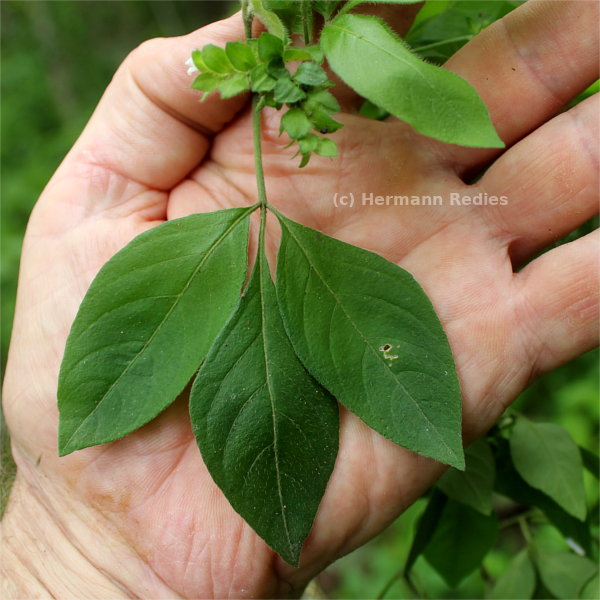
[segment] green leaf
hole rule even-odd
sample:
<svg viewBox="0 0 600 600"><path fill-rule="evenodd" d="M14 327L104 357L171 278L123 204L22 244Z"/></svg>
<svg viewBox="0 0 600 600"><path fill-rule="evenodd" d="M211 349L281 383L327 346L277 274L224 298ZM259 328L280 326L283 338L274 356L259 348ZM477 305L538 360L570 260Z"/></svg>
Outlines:
<svg viewBox="0 0 600 600"><path fill-rule="evenodd" d="M267 65L261 64L253 69L250 74L251 90L258 93L267 92L273 90L277 82L277 80L269 75L267 71Z"/></svg>
<svg viewBox="0 0 600 600"><path fill-rule="evenodd" d="M257 63L255 55L249 46L239 41L231 41L226 43L225 51L229 60L235 69L243 72L247 72L257 65Z"/></svg>
<svg viewBox="0 0 600 600"><path fill-rule="evenodd" d="M276 79L290 79L291 75L285 66L285 65L281 57L270 60L266 65L266 67L268 74Z"/></svg>
<svg viewBox="0 0 600 600"><path fill-rule="evenodd" d="M243 73L238 73L227 79L219 85L218 89L222 98L225 99L229 98L246 91L249 89L250 83L247 74Z"/></svg>
<svg viewBox="0 0 600 600"><path fill-rule="evenodd" d="M201 72L210 70L205 64L202 58L202 52L197 49L192 52L192 59L195 67Z"/></svg>
<svg viewBox="0 0 600 600"><path fill-rule="evenodd" d="M534 567L529 556L528 550L524 549L516 555L496 582L489 596L492 600L531 599L534 593L536 584L536 576Z"/></svg>
<svg viewBox="0 0 600 600"><path fill-rule="evenodd" d="M320 66L313 62L304 62L300 64L293 77L294 80L301 84L314 87L323 85L329 81L326 72Z"/></svg>
<svg viewBox="0 0 600 600"><path fill-rule="evenodd" d="M596 479L600 479L600 459L598 455L580 446L578 446L582 458L582 462L585 469L593 475Z"/></svg>
<svg viewBox="0 0 600 600"><path fill-rule="evenodd" d="M334 119L324 110L317 108L310 113L310 119L314 125L314 128L322 133L332 133L343 127L343 124Z"/></svg>
<svg viewBox="0 0 600 600"><path fill-rule="evenodd" d="M573 539L589 553L591 548L590 531L588 526L583 522L570 515L547 495L527 484L516 470L512 462L508 441L501 439L497 439L496 462L496 470L495 491L515 501L516 503L539 508L549 520L565 537Z"/></svg>
<svg viewBox="0 0 600 600"><path fill-rule="evenodd" d="M411 53L407 46L380 20L372 16L347 14L337 18L324 28L321 38L321 45L332 69L349 85L366 98L414 127L416 131L444 142L468 146L500 148L504 146L493 127L487 109L473 88L464 80L455 74L424 62Z"/></svg>
<svg viewBox="0 0 600 600"><path fill-rule="evenodd" d="M309 532L336 458L338 443L338 410L336 401L311 377L298 360L284 330L266 260L261 254L249 284L236 311L213 345L195 381L190 398L190 410L193 429L205 463L211 474L234 508L272 548L290 564L297 566L302 545Z"/></svg>
<svg viewBox="0 0 600 600"><path fill-rule="evenodd" d="M318 138L317 145L315 152L319 155L325 157L333 157L337 156L338 152L337 145L333 140L326 138Z"/></svg>
<svg viewBox="0 0 600 600"><path fill-rule="evenodd" d="M299 168L303 168L309 163L311 155L310 153L304 153L303 152L301 161L299 165Z"/></svg>
<svg viewBox="0 0 600 600"><path fill-rule="evenodd" d="M295 47L291 46L284 49L283 56L284 61L304 61L309 60L320 64L323 60L323 54L319 46L315 45L300 47Z"/></svg>
<svg viewBox="0 0 600 600"><path fill-rule="evenodd" d="M223 76L217 75L213 73L208 72L206 73L202 73L196 77L194 81L191 86L194 89L206 92L211 92L218 88L224 81Z"/></svg>
<svg viewBox="0 0 600 600"><path fill-rule="evenodd" d="M208 69L216 73L228 74L233 72L233 66L229 60L224 49L212 44L207 44L202 49L202 59Z"/></svg>
<svg viewBox="0 0 600 600"><path fill-rule="evenodd" d="M316 135L312 134L308 134L307 136L302 139L298 140L299 147L301 153L306 154L316 151L317 147L318 147L319 139Z"/></svg>
<svg viewBox="0 0 600 600"><path fill-rule="evenodd" d="M269 35L282 39L286 38L287 33L282 21L276 13L267 9L262 0L250 0L252 11L261 21L269 31Z"/></svg>
<svg viewBox="0 0 600 600"><path fill-rule="evenodd" d="M496 539L498 531L498 523L495 517L483 515L479 512L461 503L449 499L444 508L434 534L426 548L424 554L427 560L443 578L450 587L456 588L464 578L480 566L483 558L492 547Z"/></svg>
<svg viewBox="0 0 600 600"><path fill-rule="evenodd" d="M577 446L564 428L553 423L534 423L523 417L518 417L510 439L510 451L516 469L527 483L550 497L565 510L580 520L585 519L586 513L585 491L583 481L583 469L581 456Z"/></svg>
<svg viewBox="0 0 600 600"><path fill-rule="evenodd" d="M298 108L292 108L284 114L281 120L281 129L286 131L292 139L296 139L301 138L307 135L313 127L312 123L308 118L303 110Z"/></svg>
<svg viewBox="0 0 600 600"><path fill-rule="evenodd" d="M488 443L484 440L479 440L470 446L465 453L466 468L463 472L455 469L449 469L440 479L437 484L439 489L452 499L467 505L484 514L489 515L492 511L492 498L495 475L495 467L493 454Z"/></svg>
<svg viewBox="0 0 600 600"><path fill-rule="evenodd" d="M314 9L315 10L324 17L325 20L329 20L336 9L341 2L341 0L313 0L312 4Z"/></svg>
<svg viewBox="0 0 600 600"><path fill-rule="evenodd" d="M346 13L352 10L358 6L366 3L373 4L381 3L382 4L413 4L418 3L424 0L348 0L339 14L341 15Z"/></svg>
<svg viewBox="0 0 600 600"><path fill-rule="evenodd" d="M572 600L578 597L579 592L596 570L597 566L594 562L586 558L570 553L548 553L536 547L533 555L543 584L556 598L568 600Z"/></svg>
<svg viewBox="0 0 600 600"><path fill-rule="evenodd" d="M369 100L365 100L362 104L359 109L359 114L373 120L383 120L387 119L390 115L390 113L373 103Z"/></svg>
<svg viewBox="0 0 600 600"><path fill-rule="evenodd" d="M409 449L459 468L464 467L461 439L461 395L449 345L441 325L427 296L409 273L378 255L341 242L278 215L282 228L282 239L279 251L277 284L278 296L286 328L298 355L313 376L345 406L382 435Z"/></svg>
<svg viewBox="0 0 600 600"><path fill-rule="evenodd" d="M329 113L335 113L341 110L339 103L331 93L326 90L311 90L307 95L307 99L304 104L305 108L309 112L318 108L325 110Z"/></svg>
<svg viewBox="0 0 600 600"><path fill-rule="evenodd" d="M243 208L195 215L167 222L140 235L118 253L101 269L84 298L69 335L58 383L59 425L59 452L61 456L82 448L119 439L150 421L175 400L196 371L213 341L236 305L245 278L247 261L248 217L253 208Z"/></svg>
<svg viewBox="0 0 600 600"><path fill-rule="evenodd" d="M439 64L443 63L478 33L492 22L504 16L519 5L521 1L485 0L453 0L449 2L438 1L427 3L426 7L418 13L418 17L404 39L420 55Z"/></svg>
<svg viewBox="0 0 600 600"><path fill-rule="evenodd" d="M258 50L260 59L266 63L273 59L280 58L282 55L284 46L281 38L266 32L261 34L258 40Z"/></svg>
<svg viewBox="0 0 600 600"><path fill-rule="evenodd" d="M276 102L292 104L304 99L306 95L300 88L299 86L289 79L278 79L274 88L274 98Z"/></svg>
<svg viewBox="0 0 600 600"><path fill-rule="evenodd" d="M598 600L600 597L600 582L598 569L584 584L581 588L579 592L578 598L585 600Z"/></svg>
<svg viewBox="0 0 600 600"><path fill-rule="evenodd" d="M302 14L303 2L298 2L298 0L264 0L264 6L269 10L275 13L281 21L286 31L292 34L295 33L302 33L303 29L302 24ZM279 36L283 38L285 36L281 35Z"/></svg>
<svg viewBox="0 0 600 600"><path fill-rule="evenodd" d="M409 552L408 556L404 565L404 572L405 576L410 577L410 572L417 559L423 552L434 535L444 507L449 499L446 496L434 488L425 510L419 519L418 523Z"/></svg>

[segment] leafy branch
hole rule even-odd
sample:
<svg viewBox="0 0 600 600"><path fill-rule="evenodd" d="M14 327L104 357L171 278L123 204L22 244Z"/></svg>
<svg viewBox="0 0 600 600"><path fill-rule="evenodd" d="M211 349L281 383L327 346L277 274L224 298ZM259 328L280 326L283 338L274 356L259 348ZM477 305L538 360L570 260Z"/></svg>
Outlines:
<svg viewBox="0 0 600 600"><path fill-rule="evenodd" d="M374 253L343 243L289 219L267 202L261 147L261 113L266 108L282 111L280 133L289 137L303 168L313 156L336 157L337 146L331 136L343 125L332 116L340 111L324 62L355 91L424 134L446 142L485 147L501 147L482 101L464 79L420 60L380 19L350 12L362 2L244 0L242 8L246 38L193 50L188 65L195 78L191 86L206 96L217 91L223 99L246 93L252 94L252 125L258 204L169 221L137 237L103 267L84 298L69 337L59 379L59 451L62 456L79 449L120 439L157 416L193 381L190 403L191 423L206 466L230 502L262 538L289 563L296 566L336 460L338 445L338 402L392 442L461 470L465 465L461 436L461 395L450 346L432 304L411 274ZM480 494L472 493L471 506L448 499L444 509L449 520L469 515L478 522L481 542L487 544L495 532L495 522ZM267 210L277 215L282 231L274 284L265 253ZM256 209L260 211L259 243L254 268L247 284L249 218ZM321 15L325 24L317 40L313 38L314 15ZM257 17L267 30L253 39L252 24ZM451 499L458 484L449 476L443 488ZM439 564L441 554L429 549L429 559ZM467 453L467 475L477 458Z"/></svg>

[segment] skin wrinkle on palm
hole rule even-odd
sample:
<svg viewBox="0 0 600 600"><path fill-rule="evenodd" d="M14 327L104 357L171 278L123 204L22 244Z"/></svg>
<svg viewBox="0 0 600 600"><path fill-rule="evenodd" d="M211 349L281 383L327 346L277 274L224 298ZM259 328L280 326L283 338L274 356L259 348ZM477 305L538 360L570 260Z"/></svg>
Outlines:
<svg viewBox="0 0 600 600"><path fill-rule="evenodd" d="M86 551L69 583L81 576L95 591L108 589L102 575L129 570L122 584L132 595L227 596L233 589L246 595L279 596L301 587L328 564L374 536L427 489L440 473L439 467L385 442L348 413L342 411L340 457L298 571L279 562L231 510L200 463L181 400L140 431L105 448L91 448L59 461L56 457L55 379L67 332L92 273L139 232L173 215L212 210L251 187L252 158L247 115L236 116L242 103L208 98L199 108L195 95L182 93L188 77L181 66L190 48L240 36L236 17L177 40L153 41L128 58L148 95L134 94L120 71L87 128L36 207L24 246L22 280L5 386L5 408L20 474L2 527L7 539L37 538L60 523L72 537L56 539L34 575L16 560L11 563L25 590L34 588L36 575L58 597L69 595L60 576L65 556L73 556L73 544ZM569 118L553 118L555 110L518 63L519 80L513 86L499 59L510 48L504 30L520 31L521 43L533 45L554 38L568 56L536 56L538 72L555 72L568 92L585 88L597 77L597 65L589 46L597 20L596 3L534 2L511 13L503 25L488 28L454 56L448 66L471 82L483 97L503 138L513 144L475 186L499 194L510 183L511 205L484 213L471 207L458 218L421 209L399 213L394 209L363 211L360 218L338 217L328 201L335 191L370 188L384 195L408 184L416 194L441 190L469 190L454 173L493 160L498 154L443 147L417 136L400 123L367 122L353 114L344 115L345 128L339 134L342 161L357 148L416 165L411 179L405 182L391 164L354 163L340 172L326 160L311 162L306 173L297 173L274 138L265 140L264 153L270 201L293 219L397 261L419 276L443 319L456 358L463 387L465 428L471 440L484 432L528 382L533 368L549 370L597 345L597 262L597 235L591 235L544 254L515 275L508 251L511 241L526 238L531 247L541 247L578 226L597 211L596 174L572 151L579 136ZM77 157L90 150L103 157L103 165L160 190L185 180L167 199L114 197L108 184L103 213L87 220L74 212L71 204L84 205L99 191L77 175ZM206 139L148 103L149 96L201 126L227 123L206 157ZM571 165L571 178L586 183L572 200L577 212L557 201L568 181L546 177L563 163ZM571 110L585 123L588 136L599 113L594 96ZM157 121L144 139L134 139L135 126L148 119ZM156 167L156 144L169 151L169 169ZM519 179L518 160L530 162L529 181ZM26 500L43 487L45 508ZM129 200L135 202L135 211L117 220ZM305 191L299 199L290 198L289 188ZM159 517L168 511L170 531ZM529 96L541 99L533 106L522 99ZM306 205L307 196L327 199ZM106 183L119 180L109 170ZM108 543L96 544L100 531Z"/></svg>

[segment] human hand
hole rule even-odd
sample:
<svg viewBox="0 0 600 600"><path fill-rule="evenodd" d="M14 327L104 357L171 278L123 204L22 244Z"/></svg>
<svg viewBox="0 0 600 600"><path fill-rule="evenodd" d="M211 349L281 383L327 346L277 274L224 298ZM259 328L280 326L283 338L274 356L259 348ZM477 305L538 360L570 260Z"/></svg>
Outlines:
<svg viewBox="0 0 600 600"><path fill-rule="evenodd" d="M16 318L6 378L5 407L19 473L4 525L5 542L16 558L7 565L14 583L57 597L279 597L297 592L327 564L373 537L421 494L441 472L441 465L393 445L346 411L342 411L340 451L333 474L297 571L279 560L231 508L203 466L189 423L185 398L180 399L153 422L120 441L57 458L56 380L68 330L87 287L102 264L137 234L168 219L256 202L249 113L243 97L223 102L215 94L200 105L182 66L192 48L242 37L241 19L237 16L181 38L150 41L132 54L120 69L83 134L48 185L33 212L25 241ZM589 218L597 209L597 96L551 120L566 102L597 78L597 3L538 2L523 6L482 33L452 58L447 66L470 81L486 101L500 135L510 149L503 153L444 145L418 135L403 123L369 121L356 114L358 99L345 90L339 159L314 159L300 172L277 135L277 114L265 113L263 154L269 201L288 216L337 238L377 252L412 272L431 298L449 336L462 386L465 439L469 441L484 433L534 376L553 368L596 345L598 319L597 234L553 250L514 273L530 257ZM377 195L443 196L444 206L360 206L361 192ZM451 206L450 193L473 196L480 192L509 198L505 206ZM41 555L23 556L18 545L28 538L36 540ZM333 195L353 192L355 207L334 207ZM463 179L494 163L476 185L466 186Z"/></svg>

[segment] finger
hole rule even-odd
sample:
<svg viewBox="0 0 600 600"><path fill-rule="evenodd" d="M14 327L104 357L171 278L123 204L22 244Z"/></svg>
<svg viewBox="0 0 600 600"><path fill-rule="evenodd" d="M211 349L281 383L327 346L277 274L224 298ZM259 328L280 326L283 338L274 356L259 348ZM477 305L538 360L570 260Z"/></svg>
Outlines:
<svg viewBox="0 0 600 600"><path fill-rule="evenodd" d="M596 231L582 238L554 249L535 260L514 277L521 292L517 307L521 322L525 324L523 341L533 352L534 375L549 371L598 345L599 309L599 266L600 232Z"/></svg>
<svg viewBox="0 0 600 600"><path fill-rule="evenodd" d="M502 140L509 146L557 113L569 101L598 78L598 35L600 4L596 1L549 0L526 3L483 31L452 57L445 66L470 82L483 99ZM460 174L467 175L498 154L497 150L455 148L449 150Z"/></svg>
<svg viewBox="0 0 600 600"><path fill-rule="evenodd" d="M477 185L490 196L505 197L506 204L486 207L485 215L499 235L513 240L510 246L511 258L516 265L521 263L552 242L563 237L598 212L600 142L598 138L600 109L600 95L596 94L567 112L560 115L520 142L494 163Z"/></svg>
<svg viewBox="0 0 600 600"><path fill-rule="evenodd" d="M204 103L199 103L200 93L190 88L193 78L187 74L185 63L193 50L209 43L223 46L226 41L243 38L243 25L239 14L182 37L154 39L144 43L124 61L102 98L89 123L57 173L57 179L81 172L81 167L99 167L153 189L168 190L181 180L202 160L209 146L208 136L217 132L237 114L248 98L243 96L224 101L216 94L211 94Z"/></svg>

